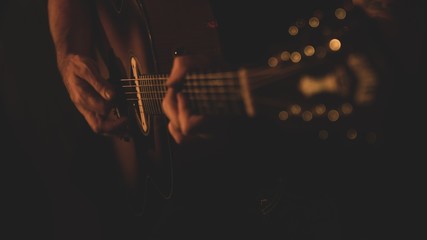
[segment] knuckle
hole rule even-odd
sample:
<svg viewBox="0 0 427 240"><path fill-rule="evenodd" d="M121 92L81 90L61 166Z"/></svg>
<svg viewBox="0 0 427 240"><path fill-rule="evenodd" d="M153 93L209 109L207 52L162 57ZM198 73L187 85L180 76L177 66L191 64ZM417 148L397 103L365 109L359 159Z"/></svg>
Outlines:
<svg viewBox="0 0 427 240"><path fill-rule="evenodd" d="M176 135L175 140L177 144L182 144L184 139L183 136L177 136Z"/></svg>
<svg viewBox="0 0 427 240"><path fill-rule="evenodd" d="M81 56L77 54L71 54L67 56L68 60L75 63L81 61Z"/></svg>
<svg viewBox="0 0 427 240"><path fill-rule="evenodd" d="M168 106L166 101L165 100L164 98L161 103L161 104L163 111L166 111Z"/></svg>
<svg viewBox="0 0 427 240"><path fill-rule="evenodd" d="M99 124L95 124L91 126L93 132L97 134L101 134L103 133L103 129L101 125Z"/></svg>
<svg viewBox="0 0 427 240"><path fill-rule="evenodd" d="M187 124L181 124L181 130L182 134L186 136L190 134L191 133L191 129L189 125Z"/></svg>
<svg viewBox="0 0 427 240"><path fill-rule="evenodd" d="M102 134L104 133L103 122L102 117L97 114L96 114L95 118L90 124L90 126L93 132L97 134Z"/></svg>

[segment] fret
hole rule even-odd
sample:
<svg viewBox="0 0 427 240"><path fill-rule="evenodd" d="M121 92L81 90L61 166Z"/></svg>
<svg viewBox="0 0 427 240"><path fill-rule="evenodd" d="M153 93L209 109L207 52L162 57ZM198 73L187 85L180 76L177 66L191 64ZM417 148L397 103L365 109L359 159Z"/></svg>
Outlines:
<svg viewBox="0 0 427 240"><path fill-rule="evenodd" d="M201 104L203 108L203 111L200 112L207 114L212 114L212 108L209 106L212 105L212 101L213 102L211 97L210 92L212 88L208 87L208 85L209 83L207 78L203 78L205 79L200 79L200 83L203 87L199 90L201 90L201 92L199 92L198 100ZM205 92L205 94L201 94L204 92Z"/></svg>
<svg viewBox="0 0 427 240"><path fill-rule="evenodd" d="M184 89L181 91L186 95L189 100L190 104L195 112L206 114L236 114L241 113L241 109L239 109L239 102L241 99L238 82L236 78L236 74L232 72L228 72L224 73L194 74L188 75L187 80L184 84Z"/></svg>
<svg viewBox="0 0 427 240"><path fill-rule="evenodd" d="M242 103L242 96L241 96L239 87L237 84L237 79L235 78L232 80L236 82L236 84L228 86L229 90L228 91L230 94L228 104L230 106L231 112L236 112L234 113L241 114L242 112L242 105L239 103ZM233 94L235 95L230 95Z"/></svg>
<svg viewBox="0 0 427 240"><path fill-rule="evenodd" d="M150 92L150 99L151 111L154 115L156 112L156 101L154 101L155 97L155 85L153 81L155 80L151 79L146 81L146 86L147 88Z"/></svg>
<svg viewBox="0 0 427 240"><path fill-rule="evenodd" d="M146 111L150 113L154 113L153 111L152 100L151 102L152 94L153 94L151 90L150 88L149 90L150 84L147 84L146 76L140 76L141 80L140 82L143 87L143 92L145 96L145 100L143 101L144 105L144 109L146 109Z"/></svg>
<svg viewBox="0 0 427 240"><path fill-rule="evenodd" d="M236 101L233 101L233 97L238 96L240 99L240 95L236 94L236 83L235 78L236 80L236 74L234 73L229 72L225 74L229 79L230 77L230 82L234 82L234 84L229 84L225 86L224 87L228 97L228 99L226 103L227 108L228 106L228 111L232 113L238 113L238 111L236 111L236 107L235 105Z"/></svg>
<svg viewBox="0 0 427 240"><path fill-rule="evenodd" d="M157 109L156 110L156 114L161 114L162 112L161 101L163 98L162 91L162 87L161 89L162 84L160 80L163 76L161 78L157 78L154 80L154 84L155 86L156 92L155 96Z"/></svg>

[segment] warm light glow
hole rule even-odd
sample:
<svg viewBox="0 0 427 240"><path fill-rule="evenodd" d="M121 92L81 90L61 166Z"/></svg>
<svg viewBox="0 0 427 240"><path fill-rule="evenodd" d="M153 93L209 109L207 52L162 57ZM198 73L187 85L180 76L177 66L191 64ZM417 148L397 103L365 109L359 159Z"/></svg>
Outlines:
<svg viewBox="0 0 427 240"><path fill-rule="evenodd" d="M329 136L329 135L328 131L324 130L320 130L319 133L319 135L318 135L321 140L326 140Z"/></svg>
<svg viewBox="0 0 427 240"><path fill-rule="evenodd" d="M298 52L293 52L291 55L291 61L295 63L299 63L297 62L301 61L301 54Z"/></svg>
<svg viewBox="0 0 427 240"><path fill-rule="evenodd" d="M320 23L319 19L317 17L313 17L309 19L309 25L314 28L318 27Z"/></svg>
<svg viewBox="0 0 427 240"><path fill-rule="evenodd" d="M327 75L319 77L314 77L307 75L302 76L300 80L299 89L306 97L310 97L317 94L324 92L336 93L339 89L337 75L331 73Z"/></svg>
<svg viewBox="0 0 427 240"><path fill-rule="evenodd" d="M328 113L328 118L329 120L334 122L338 120L340 116L338 111L336 110L330 110Z"/></svg>
<svg viewBox="0 0 427 240"><path fill-rule="evenodd" d="M345 19L346 15L346 11L342 8L337 8L335 11L335 15L337 19L341 19L339 20Z"/></svg>
<svg viewBox="0 0 427 240"><path fill-rule="evenodd" d="M379 80L377 75L377 71L373 70L372 65L368 63L367 56L360 54L349 54L347 62L348 66L354 71L355 76L358 80L358 87L355 89L354 98L355 103L359 105L365 105L373 103L373 102L377 96L376 91Z"/></svg>
<svg viewBox="0 0 427 240"><path fill-rule="evenodd" d="M318 104L320 105L316 105L314 110L317 115L321 115L325 113L326 111L326 106L323 104Z"/></svg>
<svg viewBox="0 0 427 240"><path fill-rule="evenodd" d="M331 40L330 40L329 44L329 48L333 51L338 51L341 47L341 42L337 39L333 39Z"/></svg>
<svg viewBox="0 0 427 240"><path fill-rule="evenodd" d="M309 45L305 47L304 50L304 54L307 56L313 56L315 52L315 48L311 45Z"/></svg>
<svg viewBox="0 0 427 240"><path fill-rule="evenodd" d="M295 104L291 106L290 110L292 114L296 115L300 114L301 110L301 107L297 104Z"/></svg>
<svg viewBox="0 0 427 240"><path fill-rule="evenodd" d="M270 57L268 60L268 65L271 67L275 67L277 66L279 62L277 58L275 57Z"/></svg>
<svg viewBox="0 0 427 240"><path fill-rule="evenodd" d="M349 129L347 132L347 138L351 140L355 140L357 137L357 131L354 129Z"/></svg>
<svg viewBox="0 0 427 240"><path fill-rule="evenodd" d="M288 61L290 60L290 56L291 56L290 52L286 51L283 51L280 56L282 61Z"/></svg>
<svg viewBox="0 0 427 240"><path fill-rule="evenodd" d="M302 115L302 119L305 121L311 121L313 117L313 114L309 111L304 111Z"/></svg>
<svg viewBox="0 0 427 240"><path fill-rule="evenodd" d="M279 112L279 119L283 121L284 121L288 119L289 115L287 111L283 111Z"/></svg>
<svg viewBox="0 0 427 240"><path fill-rule="evenodd" d="M290 26L288 30L289 34L293 36L297 35L299 31L297 27L293 25L294 26Z"/></svg>
<svg viewBox="0 0 427 240"><path fill-rule="evenodd" d="M353 106L349 103L344 103L343 105L342 103L341 109L342 113L346 115L347 115L351 114L353 110Z"/></svg>

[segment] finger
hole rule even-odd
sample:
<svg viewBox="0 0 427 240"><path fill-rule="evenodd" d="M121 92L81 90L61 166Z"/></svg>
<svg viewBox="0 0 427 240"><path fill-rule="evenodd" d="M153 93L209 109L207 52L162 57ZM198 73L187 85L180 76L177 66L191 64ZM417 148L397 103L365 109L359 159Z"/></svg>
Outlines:
<svg viewBox="0 0 427 240"><path fill-rule="evenodd" d="M182 135L180 130L175 128L175 126L170 122L169 121L168 128L168 129L172 137L175 141L176 143L180 144L182 143L184 139L183 135Z"/></svg>
<svg viewBox="0 0 427 240"><path fill-rule="evenodd" d="M184 136L189 135L198 130L201 125L204 119L205 118L201 115L192 115L190 110L188 107L187 101L182 93L178 93L177 95L178 115L178 119L180 126L181 131Z"/></svg>
<svg viewBox="0 0 427 240"><path fill-rule="evenodd" d="M79 65L78 67L79 71L77 72L78 76L84 79L94 88L96 92L106 100L110 100L114 98L115 92L113 86L105 79L102 77L96 64L92 59L80 57L79 62L78 60Z"/></svg>
<svg viewBox="0 0 427 240"><path fill-rule="evenodd" d="M188 72L189 71L193 69L200 68L204 68L208 65L209 61L205 56L197 55L189 55L185 56L179 56L175 57L173 63L170 75L166 83L167 86L174 86L178 85L183 82L183 80Z"/></svg>
<svg viewBox="0 0 427 240"><path fill-rule="evenodd" d="M173 64L170 75L166 82L166 86L171 87L173 87L180 83L184 78L190 67L189 62L189 60L184 56L178 56L174 58Z"/></svg>
<svg viewBox="0 0 427 240"><path fill-rule="evenodd" d="M88 111L84 109L81 109L80 111L86 120L93 132L97 133L98 134L116 134L121 133L124 131L125 127L127 124L128 119L124 117L119 118L115 117L107 116L98 114L98 113Z"/></svg>
<svg viewBox="0 0 427 240"><path fill-rule="evenodd" d="M80 78L81 77L74 76L74 80L67 84L68 91L72 100L75 104L77 106L91 112L95 112L103 115L107 115L111 107L111 104L105 100L90 86L88 84L85 80Z"/></svg>
<svg viewBox="0 0 427 240"><path fill-rule="evenodd" d="M172 88L168 88L168 89L164 98L162 102L162 107L165 114L173 126L178 129L180 125L178 117L178 112L177 105L176 94Z"/></svg>

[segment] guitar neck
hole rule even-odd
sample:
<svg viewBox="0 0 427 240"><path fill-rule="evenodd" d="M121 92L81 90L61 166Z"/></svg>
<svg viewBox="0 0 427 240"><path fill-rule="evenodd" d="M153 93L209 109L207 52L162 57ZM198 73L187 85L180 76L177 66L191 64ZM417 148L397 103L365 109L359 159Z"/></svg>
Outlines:
<svg viewBox="0 0 427 240"><path fill-rule="evenodd" d="M206 115L252 115L253 111L251 105L249 88L244 69L236 72L231 71L227 72L205 73L188 73L180 90L187 99L187 103L191 110L196 113ZM167 91L166 82L169 76L166 74L148 74L146 75L141 75L137 78L131 79L121 79L124 92L127 101L147 114L152 115L163 114L162 101Z"/></svg>

